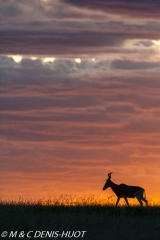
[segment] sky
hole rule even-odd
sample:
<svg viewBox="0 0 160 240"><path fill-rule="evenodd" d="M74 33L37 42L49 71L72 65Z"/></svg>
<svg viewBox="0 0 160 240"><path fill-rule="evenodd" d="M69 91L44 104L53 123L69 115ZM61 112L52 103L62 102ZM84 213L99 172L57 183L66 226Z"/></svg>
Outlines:
<svg viewBox="0 0 160 240"><path fill-rule="evenodd" d="M0 138L1 158L0 165L0 194L2 198L16 199L20 197L29 198L45 198L63 195L86 196L90 194L106 198L114 195L110 189L103 192L102 188L109 172L113 172L112 181L118 184L122 183L144 187L147 197L160 198L160 57L160 2L156 0L115 0L83 0L79 1L71 0L0 0L0 109L1 113L0 118L1 131Z"/></svg>

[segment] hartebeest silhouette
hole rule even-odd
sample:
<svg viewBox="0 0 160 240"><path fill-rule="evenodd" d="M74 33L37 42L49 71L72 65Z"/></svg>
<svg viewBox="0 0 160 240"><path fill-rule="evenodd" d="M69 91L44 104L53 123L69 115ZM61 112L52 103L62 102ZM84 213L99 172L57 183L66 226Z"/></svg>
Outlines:
<svg viewBox="0 0 160 240"><path fill-rule="evenodd" d="M128 207L129 205L127 198L134 198L136 197L142 207L143 205L142 201L143 201L147 204L145 205L148 206L148 202L145 197L145 190L142 188L138 186L129 186L125 184L122 184L118 185L112 182L111 180L111 176L112 172L110 173L108 173L108 179L107 179L105 184L103 188L103 190L108 189L106 188L111 187L112 191L116 194L117 197L116 206L118 205L120 198L124 198L127 205Z"/></svg>

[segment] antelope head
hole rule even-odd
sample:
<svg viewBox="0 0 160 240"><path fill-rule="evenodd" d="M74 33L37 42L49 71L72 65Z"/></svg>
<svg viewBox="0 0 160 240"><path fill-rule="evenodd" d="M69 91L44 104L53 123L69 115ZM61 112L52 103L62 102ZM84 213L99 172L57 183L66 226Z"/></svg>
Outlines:
<svg viewBox="0 0 160 240"><path fill-rule="evenodd" d="M103 190L104 190L111 186L111 180L110 182L112 172L108 173L108 179L107 179L105 184L103 188Z"/></svg>

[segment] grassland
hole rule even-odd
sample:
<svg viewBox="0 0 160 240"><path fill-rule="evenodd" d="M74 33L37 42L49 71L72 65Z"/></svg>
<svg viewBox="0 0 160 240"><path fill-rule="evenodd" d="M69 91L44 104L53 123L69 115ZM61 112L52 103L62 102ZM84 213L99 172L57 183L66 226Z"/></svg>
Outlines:
<svg viewBox="0 0 160 240"><path fill-rule="evenodd" d="M6 230L9 234L12 231L17 231L18 235L23 230L25 234L29 231L34 231L30 234L31 238L23 237L13 237L12 239L39 239L43 238L48 239L73 239L96 240L138 240L160 240L160 206L152 203L152 206L146 207L140 207L136 206L126 207L122 205L119 207L114 207L112 201L105 202L102 200L98 200L98 198L92 197L77 199L70 197L62 197L52 200L50 199L46 201L42 200L36 201L26 201L20 198L18 202L0 200L0 233ZM66 235L57 238L55 234L52 238L45 237L45 234L40 237L34 238L32 235L37 231L57 231L61 232L74 231L86 231L83 237L67 238ZM10 239L12 238L7 237L3 239Z"/></svg>

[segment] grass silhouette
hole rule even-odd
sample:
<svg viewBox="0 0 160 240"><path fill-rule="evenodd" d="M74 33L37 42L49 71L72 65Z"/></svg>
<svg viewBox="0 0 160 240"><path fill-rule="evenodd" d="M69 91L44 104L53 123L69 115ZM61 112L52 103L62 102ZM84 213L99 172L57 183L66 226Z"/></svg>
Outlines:
<svg viewBox="0 0 160 240"><path fill-rule="evenodd" d="M104 240L102 239L119 240L123 239L126 240L139 239L143 240L160 239L160 225L159 221L160 215L160 205L156 203L151 198L149 202L150 207L142 207L134 205L127 207L122 203L120 207L114 207L115 202L114 198L102 199L92 195L85 197L79 197L69 195L65 196L62 195L54 199L26 200L20 197L18 202L1 199L0 204L0 216L1 220L0 225L0 232L9 231L53 231L87 231L82 239L89 240ZM59 240L63 238L55 238ZM29 239L24 237L23 239ZM49 237L44 239L50 239Z"/></svg>

